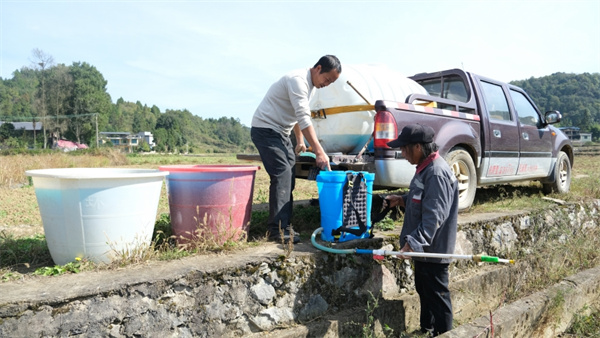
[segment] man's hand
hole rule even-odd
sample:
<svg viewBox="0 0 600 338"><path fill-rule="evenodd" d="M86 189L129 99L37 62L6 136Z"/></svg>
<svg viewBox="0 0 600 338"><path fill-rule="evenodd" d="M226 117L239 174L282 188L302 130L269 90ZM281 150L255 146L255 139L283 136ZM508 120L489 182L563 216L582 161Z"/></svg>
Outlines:
<svg viewBox="0 0 600 338"><path fill-rule="evenodd" d="M322 170L332 171L331 170L330 163L328 154L323 153L319 153L321 154L316 154L316 163L318 167Z"/></svg>
<svg viewBox="0 0 600 338"><path fill-rule="evenodd" d="M301 130L302 134L304 137L312 147L312 149L316 156L316 165L322 170L326 170L330 171L331 169L329 161L329 156L326 154L317 137L313 126L309 124L309 126ZM299 129L298 124L294 127ZM298 141L298 135L297 138Z"/></svg>
<svg viewBox="0 0 600 338"><path fill-rule="evenodd" d="M399 251L402 252L414 252L408 243L405 243L404 247ZM398 258L405 259L411 259L411 257L410 256L400 255L399 254Z"/></svg>
<svg viewBox="0 0 600 338"><path fill-rule="evenodd" d="M383 208L392 207L405 207L404 199L399 195L388 195L383 201Z"/></svg>
<svg viewBox="0 0 600 338"><path fill-rule="evenodd" d="M304 143L300 143L296 145L295 150L296 155L299 155L301 153L306 152L307 149L305 144Z"/></svg>

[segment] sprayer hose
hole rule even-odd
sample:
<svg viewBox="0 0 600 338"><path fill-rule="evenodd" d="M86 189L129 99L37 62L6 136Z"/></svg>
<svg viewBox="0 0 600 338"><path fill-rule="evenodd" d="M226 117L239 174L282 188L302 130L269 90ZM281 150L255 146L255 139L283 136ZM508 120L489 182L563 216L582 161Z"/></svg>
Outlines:
<svg viewBox="0 0 600 338"><path fill-rule="evenodd" d="M317 229L316 229L311 236L311 241L314 247L327 252L337 254L352 254L356 253L356 249L337 249L324 246L316 242L316 236L322 232L323 228L321 227Z"/></svg>

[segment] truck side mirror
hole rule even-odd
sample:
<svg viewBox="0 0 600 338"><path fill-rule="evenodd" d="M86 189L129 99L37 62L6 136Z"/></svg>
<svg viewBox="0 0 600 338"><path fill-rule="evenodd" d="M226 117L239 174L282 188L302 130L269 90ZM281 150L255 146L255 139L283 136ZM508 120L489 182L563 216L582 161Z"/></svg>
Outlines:
<svg viewBox="0 0 600 338"><path fill-rule="evenodd" d="M546 124L552 124L560 122L562 118L562 116L560 112L556 110L552 111L547 111L545 114L545 120Z"/></svg>

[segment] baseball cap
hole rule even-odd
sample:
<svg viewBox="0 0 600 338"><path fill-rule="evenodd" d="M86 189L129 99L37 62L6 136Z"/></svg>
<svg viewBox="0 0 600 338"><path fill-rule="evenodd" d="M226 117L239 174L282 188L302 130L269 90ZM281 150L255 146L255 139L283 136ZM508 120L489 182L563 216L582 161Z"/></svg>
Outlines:
<svg viewBox="0 0 600 338"><path fill-rule="evenodd" d="M435 133L432 127L419 124L412 124L404 127L396 139L387 143L388 146L392 148L396 148L410 144L424 143L428 143L433 142L433 138Z"/></svg>

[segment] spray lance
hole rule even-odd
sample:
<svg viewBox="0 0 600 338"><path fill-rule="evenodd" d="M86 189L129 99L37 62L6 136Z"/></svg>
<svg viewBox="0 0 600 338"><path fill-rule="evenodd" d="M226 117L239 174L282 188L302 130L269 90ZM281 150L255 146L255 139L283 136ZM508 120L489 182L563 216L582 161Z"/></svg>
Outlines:
<svg viewBox="0 0 600 338"><path fill-rule="evenodd" d="M318 228L312 233L311 240L313 246L323 251L336 254L362 254L373 255L373 259L382 260L386 256L396 256L419 257L434 258L471 260L477 262L502 263L507 263L514 264L514 260L510 259L503 259L498 257L481 255L468 255L446 254L436 253L414 252L407 252L393 251L378 249L374 250L353 248L355 249L337 249L324 246L316 242L316 237L324 228Z"/></svg>

